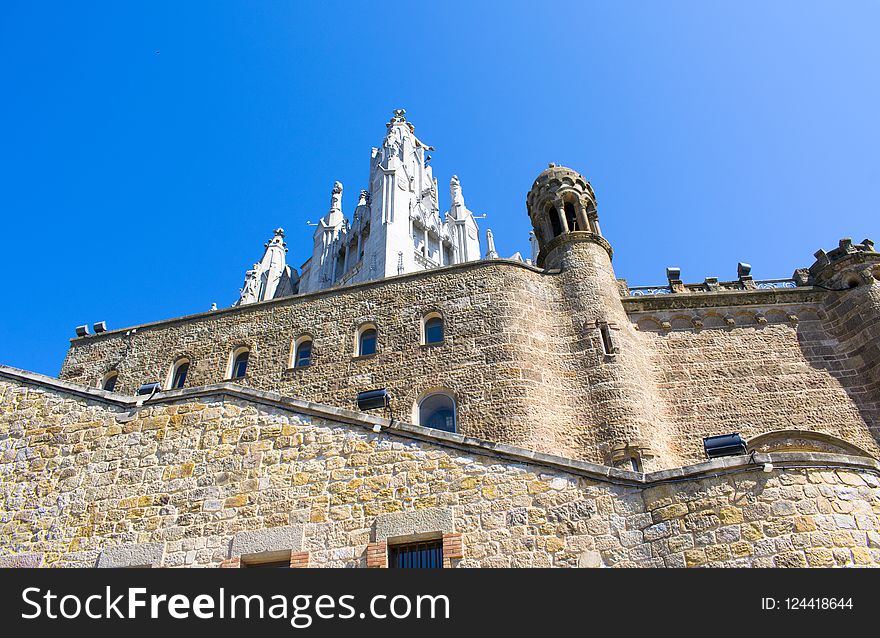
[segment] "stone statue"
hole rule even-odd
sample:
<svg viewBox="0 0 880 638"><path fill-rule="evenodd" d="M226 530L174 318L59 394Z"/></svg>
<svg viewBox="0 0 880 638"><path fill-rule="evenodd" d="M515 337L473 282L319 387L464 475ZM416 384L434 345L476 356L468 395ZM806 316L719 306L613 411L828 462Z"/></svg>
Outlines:
<svg viewBox="0 0 880 638"><path fill-rule="evenodd" d="M343 187L342 182L336 181L333 187L331 197L331 211L342 211L342 199Z"/></svg>
<svg viewBox="0 0 880 638"><path fill-rule="evenodd" d="M459 179L457 175L453 175L450 181L450 190L453 209L461 207L464 208L465 204Z"/></svg>

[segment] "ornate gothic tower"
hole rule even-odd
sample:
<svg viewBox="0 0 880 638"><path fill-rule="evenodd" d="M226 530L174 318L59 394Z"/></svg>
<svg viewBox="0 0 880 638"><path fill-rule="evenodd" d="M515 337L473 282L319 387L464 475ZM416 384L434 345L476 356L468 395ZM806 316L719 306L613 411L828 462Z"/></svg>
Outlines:
<svg viewBox="0 0 880 638"><path fill-rule="evenodd" d="M574 338L563 355L563 366L573 379L563 391L584 426L576 433L585 458L596 458L626 469L652 469L654 456L675 457L675 451L670 449L670 430L665 424L646 348L625 313L611 262L612 247L600 232L594 191L588 181L574 170L551 164L536 180L527 196L527 207L538 244L537 265L553 270L559 269L559 283Z"/></svg>
<svg viewBox="0 0 880 638"><path fill-rule="evenodd" d="M341 203L342 183L336 183L330 212L321 219L316 230L313 255L303 267L301 293L481 259L479 232L473 213L466 206L458 178L453 176L450 183L451 208L444 214L440 212L437 181L433 176L427 152L434 149L414 136L415 126L406 120L405 111L399 108L386 125L387 131L381 147L372 148L368 188L362 192L350 226L344 215Z"/></svg>

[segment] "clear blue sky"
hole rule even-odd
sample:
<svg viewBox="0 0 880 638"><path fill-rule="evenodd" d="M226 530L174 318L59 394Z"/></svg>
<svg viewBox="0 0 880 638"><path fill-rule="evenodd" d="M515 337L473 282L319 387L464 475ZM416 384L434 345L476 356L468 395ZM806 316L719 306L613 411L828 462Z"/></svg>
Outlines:
<svg viewBox="0 0 880 638"><path fill-rule="evenodd" d="M75 325L105 320L116 328L230 305L275 226L287 229L290 260L299 265L310 255L311 231L304 223L326 212L333 180L345 183L345 212L351 215L358 191L366 185L370 147L380 143L392 108L404 107L422 139L436 147L433 164L445 210L449 176L459 174L469 208L486 213L502 256L528 250L525 194L549 161L582 171L596 190L603 231L615 248L614 267L633 285L663 282L666 265L679 265L686 281L734 277L737 260L749 261L757 278L786 277L843 237L879 239L880 2L432 2L46 2L4 0L0 7L0 195L3 289L0 323L0 362L56 375Z"/></svg>

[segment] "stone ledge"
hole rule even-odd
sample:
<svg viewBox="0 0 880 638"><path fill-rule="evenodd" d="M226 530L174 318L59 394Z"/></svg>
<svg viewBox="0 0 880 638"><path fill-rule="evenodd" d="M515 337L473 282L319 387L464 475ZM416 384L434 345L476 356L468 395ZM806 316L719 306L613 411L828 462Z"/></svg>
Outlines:
<svg viewBox="0 0 880 638"><path fill-rule="evenodd" d="M97 563L98 568L156 567L161 567L166 546L164 542L149 543L126 545L107 548L99 555Z"/></svg>
<svg viewBox="0 0 880 638"><path fill-rule="evenodd" d="M42 564L44 555L41 553L29 553L27 554L21 554L0 556L0 568L13 568L17 569L32 568L39 568Z"/></svg>
<svg viewBox="0 0 880 638"><path fill-rule="evenodd" d="M621 301L627 314L634 314L662 310L693 309L753 305L757 306L794 303L813 303L820 302L827 295L827 291L811 286L804 287L731 291L675 293L655 296L635 296L623 297Z"/></svg>
<svg viewBox="0 0 880 638"><path fill-rule="evenodd" d="M226 382L206 386L158 392L148 405L159 405L201 398L232 398L369 429L376 425L392 435L423 441L473 454L496 457L511 461L544 466L583 476L599 482L633 486L642 486L714 473L728 473L742 469L756 468L768 462L780 467L802 464L822 464L880 473L880 462L870 457L826 453L792 452L757 453L753 455L721 458L683 467L645 474L534 451L506 444L492 442L394 420L390 420L361 412L301 400L274 393ZM134 407L139 398L118 394L67 382L43 375L0 365L0 377L38 386L121 407Z"/></svg>
<svg viewBox="0 0 880 638"><path fill-rule="evenodd" d="M442 508L427 508L413 511L380 514L376 517L374 527L376 541L384 541L397 538L405 537L409 540L419 540L424 534L446 534L454 532L454 517L451 509Z"/></svg>
<svg viewBox="0 0 880 638"><path fill-rule="evenodd" d="M299 552L303 546L303 525L293 525L295 526L269 528L257 530L239 532L233 537L230 547L230 558L236 558L260 553L288 551L293 552Z"/></svg>

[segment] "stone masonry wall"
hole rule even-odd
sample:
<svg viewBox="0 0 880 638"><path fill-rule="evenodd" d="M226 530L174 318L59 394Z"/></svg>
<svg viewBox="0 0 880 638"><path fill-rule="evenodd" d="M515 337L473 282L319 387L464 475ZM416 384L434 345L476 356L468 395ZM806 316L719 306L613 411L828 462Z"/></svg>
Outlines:
<svg viewBox="0 0 880 638"><path fill-rule="evenodd" d="M415 402L429 390L446 389L456 396L458 431L474 436L572 456L581 456L573 429L580 426L561 400L551 400L560 385L556 351L570 341L556 326L562 303L552 277L522 265L500 264L471 264L267 302L141 327L129 337L122 331L73 341L59 378L95 387L110 368L120 371L116 391L132 394L142 382L164 381L174 360L185 355L191 359L187 387L222 382L228 373L230 354L239 345L251 348L246 379L235 382L316 402L354 409L357 392L384 387L390 389L396 418L412 421ZM420 320L426 313L439 310L443 314L445 339L442 345L420 346ZM378 328L378 349L376 356L355 357L356 330L367 322ZM290 368L293 341L306 333L313 338L313 364L304 368Z"/></svg>
<svg viewBox="0 0 880 638"><path fill-rule="evenodd" d="M665 300L619 303L610 265L598 245L572 244L568 269L561 274L501 260L478 262L214 312L73 340L59 377L94 388L109 369L119 370L118 391L131 395L142 382L165 381L172 363L182 355L191 358L187 387L220 382L227 375L231 351L244 344L252 349L247 378L236 383L330 405L353 409L357 392L384 386L392 392L395 417L413 421L413 405L427 392L443 388L455 395L460 434L609 465L612 445L646 445L657 455L644 465L649 471L702 460L701 438L707 435L741 430L746 437L799 426L838 436L877 456L877 385L857 387L859 350L849 350L828 327L822 291L749 292L769 301L763 306L738 306L650 312L641 307L651 303L706 303L699 295L667 295ZM436 309L444 314L446 341L439 346L420 346L420 317ZM378 353L371 357L354 357L356 329L371 321L379 330ZM292 342L306 333L314 339L313 365L290 369ZM613 358L603 355L597 320L610 321L619 351ZM849 314L839 325L849 327L854 319Z"/></svg>
<svg viewBox="0 0 880 638"><path fill-rule="evenodd" d="M696 311L683 309L637 313L630 316L655 356L660 392L676 426L674 438L684 458L697 459L703 455L702 437L728 432L740 432L747 439L773 431L806 430L830 434L857 446L874 456L880 455L872 413L863 409L864 401L858 393L860 374L853 367L836 337L827 330L821 308L799 304L770 306L720 307ZM700 328L694 325L694 317L700 318Z"/></svg>
<svg viewBox="0 0 880 638"><path fill-rule="evenodd" d="M744 459L646 476L467 440L462 437L402 424L399 431L371 432L369 418L330 409L321 417L315 405L308 414L283 398L253 391L185 390L137 410L124 397L9 373L0 374L0 564L59 566L131 565L198 566L237 565L246 553L289 550L291 564L313 566L366 566L369 546L374 564L381 564L381 552L398 538L443 534L451 539L448 566L791 566L880 565L880 482L876 460L824 455L775 456L776 469L767 474ZM781 468L786 463L809 467Z"/></svg>

